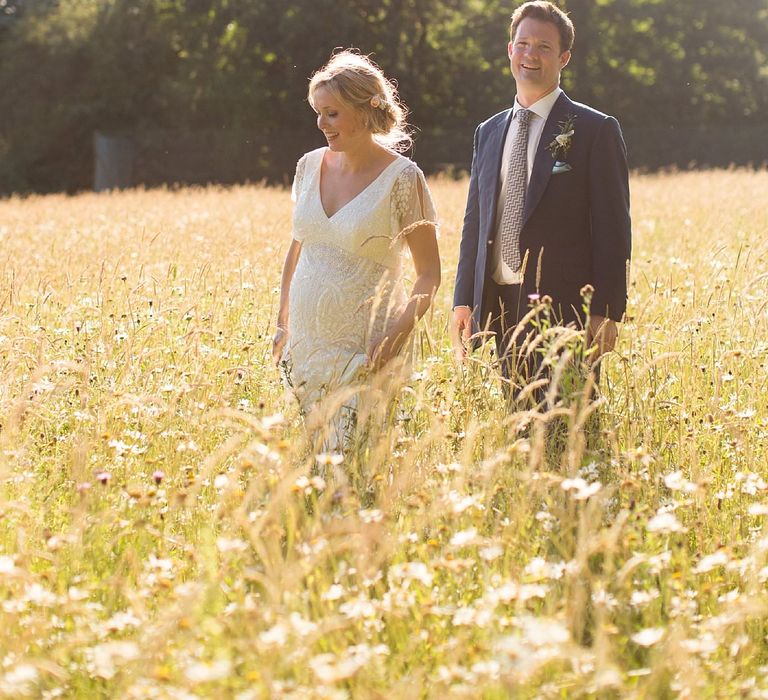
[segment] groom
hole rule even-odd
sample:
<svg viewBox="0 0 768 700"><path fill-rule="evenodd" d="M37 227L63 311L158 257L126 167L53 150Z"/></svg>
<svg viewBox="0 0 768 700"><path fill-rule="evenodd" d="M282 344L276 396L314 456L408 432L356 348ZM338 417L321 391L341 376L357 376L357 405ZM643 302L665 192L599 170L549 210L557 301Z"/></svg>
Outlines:
<svg viewBox="0 0 768 700"><path fill-rule="evenodd" d="M514 330L529 310L529 298L549 296L552 301L551 313L556 324L572 324L585 329L587 346L595 345L591 360L613 349L626 304L628 264L631 246L628 174L624 141L617 120L569 99L559 86L561 72L570 60L574 31L570 18L550 2L537 0L520 5L512 16L508 54L517 90L514 106L484 121L475 131L473 159L455 288L451 333L455 351L463 358L472 333L492 330L504 377L524 382L539 368L534 360L518 361L520 340L527 334ZM589 314L584 313L583 289L592 289Z"/></svg>

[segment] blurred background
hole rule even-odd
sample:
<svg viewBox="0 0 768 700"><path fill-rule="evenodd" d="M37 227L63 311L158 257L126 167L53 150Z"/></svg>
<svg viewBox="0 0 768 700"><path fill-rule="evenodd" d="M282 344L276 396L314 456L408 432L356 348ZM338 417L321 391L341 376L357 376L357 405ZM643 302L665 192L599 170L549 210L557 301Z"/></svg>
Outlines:
<svg viewBox="0 0 768 700"><path fill-rule="evenodd" d="M509 17L519 2L493 0L0 0L0 194L86 190L145 185L290 181L297 158L307 150L324 144L305 96L309 77L337 47L355 47L372 56L397 83L417 131L412 155L427 172L459 173L470 165L474 125L512 102L514 87L506 56ZM624 128L631 168L643 170L741 165L764 166L768 158L768 0L564 0L558 4L570 13L577 29L573 55L562 84L572 98L617 116Z"/></svg>

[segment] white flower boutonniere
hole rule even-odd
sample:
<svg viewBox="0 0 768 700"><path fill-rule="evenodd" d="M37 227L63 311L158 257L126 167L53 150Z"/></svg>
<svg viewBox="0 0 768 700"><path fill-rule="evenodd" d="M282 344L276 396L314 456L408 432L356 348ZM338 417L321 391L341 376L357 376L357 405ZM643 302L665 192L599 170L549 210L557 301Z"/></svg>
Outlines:
<svg viewBox="0 0 768 700"><path fill-rule="evenodd" d="M574 135L575 131L574 123L576 118L576 114L570 114L566 119L559 124L561 130L547 147L555 161L552 172L556 174L569 171L573 168L566 162L566 158L572 144L572 139Z"/></svg>

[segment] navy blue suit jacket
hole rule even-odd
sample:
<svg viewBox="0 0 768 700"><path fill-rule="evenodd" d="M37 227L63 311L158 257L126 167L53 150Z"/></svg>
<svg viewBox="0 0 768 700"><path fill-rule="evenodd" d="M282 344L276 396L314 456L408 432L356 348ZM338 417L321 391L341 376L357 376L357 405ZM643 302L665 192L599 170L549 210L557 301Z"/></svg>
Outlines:
<svg viewBox="0 0 768 700"><path fill-rule="evenodd" d="M620 321L626 309L628 262L631 250L628 171L625 145L617 119L570 100L563 92L554 104L540 139L526 196L523 229L520 238L521 260L527 259L521 296L525 300L529 294L550 295L558 322L583 324L585 319L581 289L589 283L594 289L590 312ZM453 306L465 305L473 308L473 332L480 330L493 310L484 303L485 285L491 274L491 256L499 191L502 150L513 109L508 109L480 124L475 133L470 185L462 235ZM548 147L569 115L575 116L570 149L564 159L571 167L570 171L553 174L555 160Z"/></svg>

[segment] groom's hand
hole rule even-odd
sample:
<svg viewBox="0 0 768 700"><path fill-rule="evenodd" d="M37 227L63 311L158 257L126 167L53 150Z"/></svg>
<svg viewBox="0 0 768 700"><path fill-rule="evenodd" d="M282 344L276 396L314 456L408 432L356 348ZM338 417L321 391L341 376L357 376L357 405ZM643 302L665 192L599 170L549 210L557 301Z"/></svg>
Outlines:
<svg viewBox="0 0 768 700"><path fill-rule="evenodd" d="M587 348L596 347L589 356L589 361L592 365L601 357L615 348L618 334L618 327L615 321L607 317L596 315L590 316L587 331Z"/></svg>
<svg viewBox="0 0 768 700"><path fill-rule="evenodd" d="M458 306L454 308L450 328L450 334L455 356L458 361L463 361L467 354L467 347L471 334L471 317L472 313L470 308L466 306Z"/></svg>

